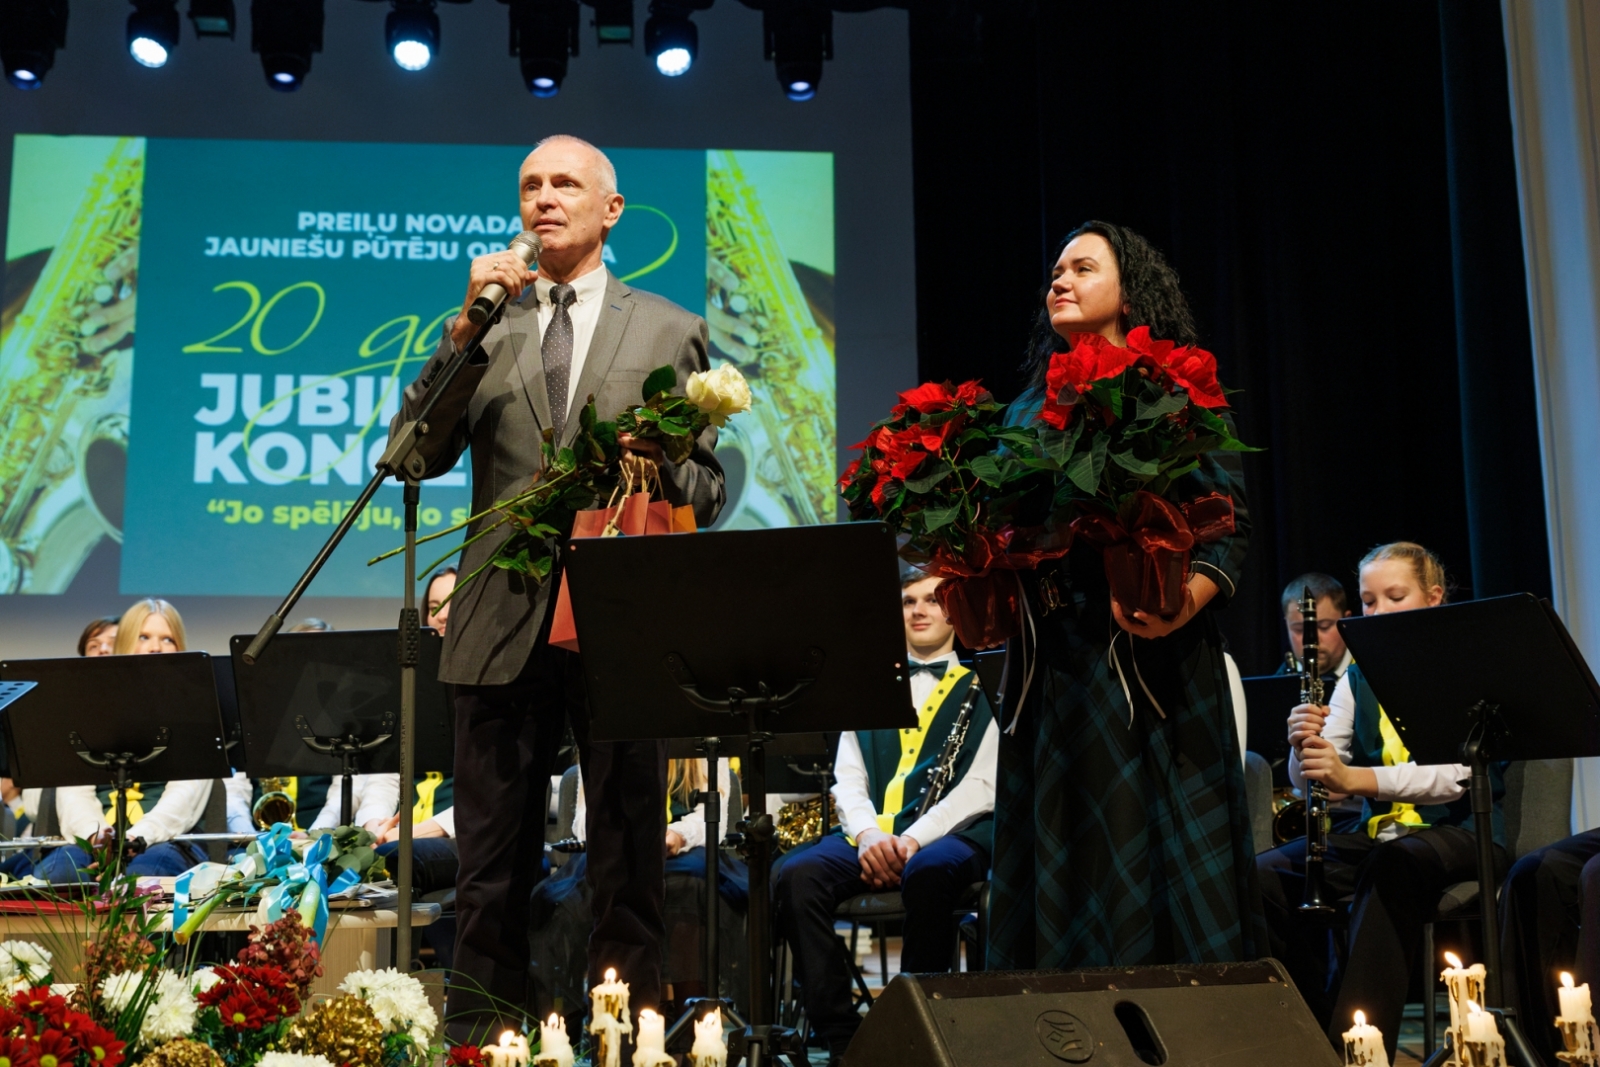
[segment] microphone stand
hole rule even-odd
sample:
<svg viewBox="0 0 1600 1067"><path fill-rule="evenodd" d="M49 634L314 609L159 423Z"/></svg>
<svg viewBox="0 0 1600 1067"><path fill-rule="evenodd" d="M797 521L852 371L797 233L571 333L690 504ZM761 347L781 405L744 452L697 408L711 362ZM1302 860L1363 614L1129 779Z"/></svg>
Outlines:
<svg viewBox="0 0 1600 1067"><path fill-rule="evenodd" d="M403 971L411 971L413 962L411 944L413 876L412 833L415 757L416 671L420 656L420 622L414 578L420 482L427 464L416 448L429 431L428 416L459 371L480 350L486 334L499 319L505 306L504 301L478 328L467 345L457 351L436 376L415 419L406 421L391 435L389 446L374 466L376 471L274 613L268 617L242 656L245 664L253 666L284 623L287 617L383 483L391 477L403 480L404 526L404 597L399 619L398 661L401 669L400 782L397 892L397 953L404 953Z"/></svg>

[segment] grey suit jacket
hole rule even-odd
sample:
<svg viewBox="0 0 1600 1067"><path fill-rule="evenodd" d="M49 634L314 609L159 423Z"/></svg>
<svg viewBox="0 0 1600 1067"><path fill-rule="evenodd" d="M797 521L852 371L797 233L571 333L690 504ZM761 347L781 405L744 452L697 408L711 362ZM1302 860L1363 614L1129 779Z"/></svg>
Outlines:
<svg viewBox="0 0 1600 1067"><path fill-rule="evenodd" d="M474 514L526 487L541 464L542 432L553 425L542 364L536 307L530 293L525 306L512 304L489 332L479 353L455 377L428 418L430 430L418 446L428 463L425 478L450 471L464 450L471 449ZM660 365L675 367L680 391L691 373L707 369L707 326L704 319L659 296L632 289L608 274L605 299L563 430L563 445L577 433L579 412L592 393L600 419L611 419L626 407L639 402L644 379ZM560 556L550 579L543 583L497 568L488 568L452 601L440 670L440 680L460 684L506 684L519 676L542 633L559 580ZM725 501L724 473L713 454L717 431L707 428L688 461L662 469L665 494L674 505L691 504L702 529L715 520ZM391 424L391 432L417 413L454 348L447 331L438 349L405 392L402 408ZM509 534L497 532L469 546L460 565L462 576L477 570ZM469 537L494 519L491 515L468 529Z"/></svg>

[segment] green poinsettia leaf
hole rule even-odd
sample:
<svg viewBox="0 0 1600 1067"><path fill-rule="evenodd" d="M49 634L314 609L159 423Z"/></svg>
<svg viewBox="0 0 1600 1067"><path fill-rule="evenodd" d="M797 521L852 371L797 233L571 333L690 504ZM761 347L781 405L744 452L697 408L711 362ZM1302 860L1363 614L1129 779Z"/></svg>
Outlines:
<svg viewBox="0 0 1600 1067"><path fill-rule="evenodd" d="M906 480L905 485L908 490L915 493L927 493L950 475L953 469L949 463L941 459L931 464L925 465L917 475Z"/></svg>
<svg viewBox="0 0 1600 1067"><path fill-rule="evenodd" d="M1051 428L1043 428L1038 433L1039 443L1045 454L1063 466L1067 464L1083 431L1083 420L1076 420L1065 432Z"/></svg>
<svg viewBox="0 0 1600 1067"><path fill-rule="evenodd" d="M1126 470L1137 475L1147 476L1153 476L1159 473L1159 464L1154 461L1142 459L1134 455L1131 449L1110 453L1110 459Z"/></svg>
<svg viewBox="0 0 1600 1067"><path fill-rule="evenodd" d="M1109 445L1108 435L1102 433L1094 436L1090 448L1074 455L1066 465L1066 476L1085 494L1094 495L1098 489L1105 464Z"/></svg>
<svg viewBox="0 0 1600 1067"><path fill-rule="evenodd" d="M645 380L642 390L642 399L647 402L660 393L670 392L676 385L677 381L676 371L670 366L662 366L653 371Z"/></svg>
<svg viewBox="0 0 1600 1067"><path fill-rule="evenodd" d="M996 486L1004 484L1004 475L1001 465L995 456L988 454L975 457L968 462L967 466L973 475L985 483Z"/></svg>
<svg viewBox="0 0 1600 1067"><path fill-rule="evenodd" d="M1181 395L1162 392L1151 401L1143 397L1138 399L1134 424L1149 423L1180 411L1188 404L1187 398Z"/></svg>
<svg viewBox="0 0 1600 1067"><path fill-rule="evenodd" d="M1029 469L1042 471L1059 472L1063 470L1063 465L1055 459L1046 456L1044 457L1021 457L1018 462Z"/></svg>
<svg viewBox="0 0 1600 1067"><path fill-rule="evenodd" d="M957 518L960 510L959 503L944 507L932 507L923 509L917 513L922 522L924 532L931 533L947 526Z"/></svg>

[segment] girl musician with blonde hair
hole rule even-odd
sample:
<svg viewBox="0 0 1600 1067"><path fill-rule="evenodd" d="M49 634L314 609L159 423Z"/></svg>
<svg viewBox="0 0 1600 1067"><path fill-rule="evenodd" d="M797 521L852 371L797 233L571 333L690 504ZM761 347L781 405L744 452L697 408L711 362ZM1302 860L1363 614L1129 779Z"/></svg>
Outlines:
<svg viewBox="0 0 1600 1067"><path fill-rule="evenodd" d="M1302 838L1260 855L1257 860L1274 955L1283 960L1336 1047L1343 1049L1341 1034L1358 1008L1384 1033L1392 1060L1410 979L1419 954L1424 924L1431 920L1447 886L1478 878L1472 812L1466 786L1471 770L1464 765L1416 765L1357 663L1353 662L1336 687L1326 707L1297 706L1289 717L1290 777L1299 788L1308 780L1322 782L1333 797L1352 796L1363 798L1362 823L1355 834L1329 833L1324 875L1328 900L1351 897L1348 946L1341 974L1328 974L1328 924L1299 910L1304 891L1306 841ZM1397 542L1373 548L1358 566L1363 615L1426 609L1444 603L1449 584L1438 558L1420 544ZM1500 801L1504 789L1501 765L1491 765L1497 865L1506 863Z"/></svg>
<svg viewBox="0 0 1600 1067"><path fill-rule="evenodd" d="M204 858L198 851L170 839L200 829L213 783L210 779L161 783L136 782L126 791L130 824L130 843L138 854L125 866L128 873L144 876L176 876ZM181 615L169 601L148 597L129 607L119 620L113 655L160 654L187 651L187 636ZM103 845L110 840L114 800L111 787L75 786L56 789L56 807L61 835L69 839L87 839ZM75 844L53 850L40 862L38 874L53 882L76 882L83 878L78 869L89 864L89 856Z"/></svg>

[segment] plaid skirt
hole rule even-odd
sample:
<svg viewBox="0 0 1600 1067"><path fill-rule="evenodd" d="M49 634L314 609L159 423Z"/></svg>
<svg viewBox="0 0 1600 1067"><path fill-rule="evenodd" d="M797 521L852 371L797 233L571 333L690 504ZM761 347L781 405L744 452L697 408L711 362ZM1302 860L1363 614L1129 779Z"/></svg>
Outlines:
<svg viewBox="0 0 1600 1067"><path fill-rule="evenodd" d="M1242 961L1268 954L1259 896L1239 745L1219 633L1209 611L1165 639L1133 638L1114 625L1106 598L1091 596L1040 620L1038 668L1014 732L1002 735L998 771L988 967L992 969L1051 969Z"/></svg>

